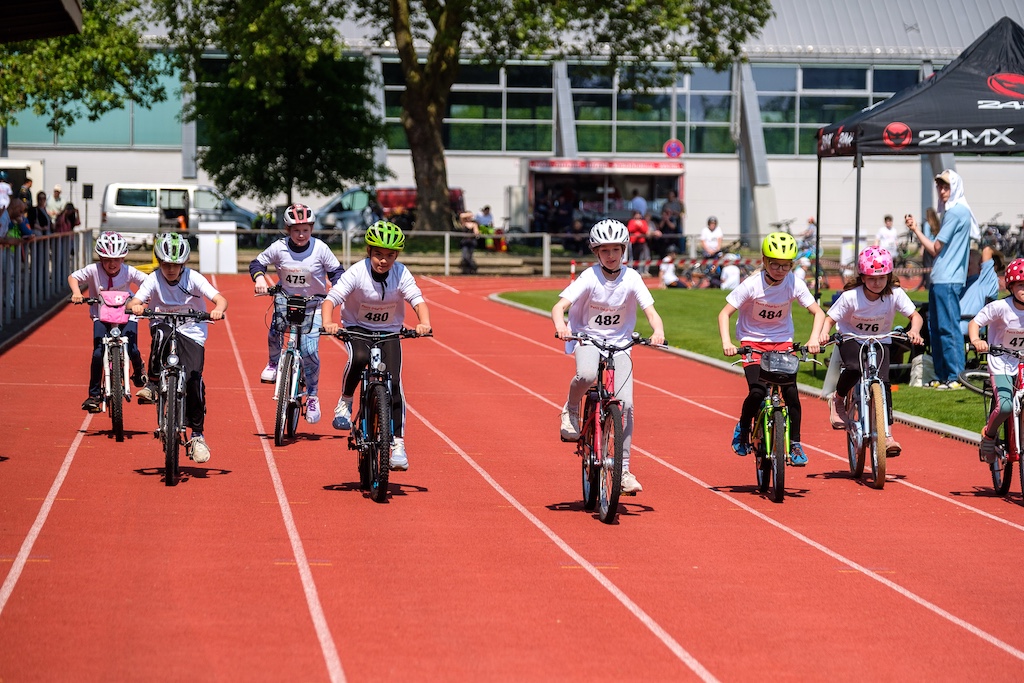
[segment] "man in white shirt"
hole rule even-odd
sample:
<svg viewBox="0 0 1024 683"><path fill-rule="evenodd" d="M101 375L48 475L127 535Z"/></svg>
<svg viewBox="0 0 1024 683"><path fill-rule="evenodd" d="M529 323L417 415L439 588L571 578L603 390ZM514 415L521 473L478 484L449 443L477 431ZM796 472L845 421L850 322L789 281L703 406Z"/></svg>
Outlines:
<svg viewBox="0 0 1024 683"><path fill-rule="evenodd" d="M897 252L898 233L897 229L893 227L893 216L888 214L884 216L884 225L879 230L875 238L874 246L885 249L889 252L891 256L895 257Z"/></svg>

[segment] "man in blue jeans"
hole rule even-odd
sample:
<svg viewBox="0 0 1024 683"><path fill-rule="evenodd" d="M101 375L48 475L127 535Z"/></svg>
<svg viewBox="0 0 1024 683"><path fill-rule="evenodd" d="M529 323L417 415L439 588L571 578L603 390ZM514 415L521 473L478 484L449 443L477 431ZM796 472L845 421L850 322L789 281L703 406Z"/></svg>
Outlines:
<svg viewBox="0 0 1024 683"><path fill-rule="evenodd" d="M934 177L942 216L941 225L937 235L925 234L920 225L909 214L906 219L907 227L914 232L928 254L934 257L930 281L928 319L932 356L937 382L932 385L941 390L962 388L957 379L965 364L965 345L960 329L960 295L966 284L972 225L978 225L965 198L962 179L955 171L948 169Z"/></svg>

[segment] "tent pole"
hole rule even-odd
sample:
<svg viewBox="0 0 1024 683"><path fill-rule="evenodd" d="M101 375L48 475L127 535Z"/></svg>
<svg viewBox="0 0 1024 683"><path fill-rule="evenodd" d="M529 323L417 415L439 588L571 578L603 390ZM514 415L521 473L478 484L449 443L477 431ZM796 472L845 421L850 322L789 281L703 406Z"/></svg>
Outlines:
<svg viewBox="0 0 1024 683"><path fill-rule="evenodd" d="M855 228L853 256L853 261L854 267L856 267L857 257L860 251L859 241L860 239L861 205L862 175L863 159L861 154L857 152L854 157L854 161L856 168L856 194L855 217Z"/></svg>
<svg viewBox="0 0 1024 683"><path fill-rule="evenodd" d="M814 266L814 299L820 305L820 299L819 256L821 252L820 242L821 242L821 178L822 160L820 155L817 160L817 186L815 215L816 219L815 250L813 262Z"/></svg>

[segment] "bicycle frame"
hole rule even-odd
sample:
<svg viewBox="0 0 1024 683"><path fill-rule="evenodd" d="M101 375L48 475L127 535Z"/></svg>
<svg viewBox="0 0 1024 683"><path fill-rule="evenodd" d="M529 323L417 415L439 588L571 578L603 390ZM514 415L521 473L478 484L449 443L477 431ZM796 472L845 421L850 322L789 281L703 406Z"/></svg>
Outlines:
<svg viewBox="0 0 1024 683"><path fill-rule="evenodd" d="M859 420L848 426L848 435L853 438L858 448L862 448L865 439L871 437L870 418L870 388L872 384L884 384L878 376L879 364L879 357L881 353L881 343L875 337L868 337L865 344L861 347L859 355L861 376L856 386L854 400L858 401L859 411ZM885 414L890 413L884 386L880 396L883 403L882 408ZM892 436L887 420L884 426L884 434L887 439ZM859 336L845 335L844 338L860 338Z"/></svg>

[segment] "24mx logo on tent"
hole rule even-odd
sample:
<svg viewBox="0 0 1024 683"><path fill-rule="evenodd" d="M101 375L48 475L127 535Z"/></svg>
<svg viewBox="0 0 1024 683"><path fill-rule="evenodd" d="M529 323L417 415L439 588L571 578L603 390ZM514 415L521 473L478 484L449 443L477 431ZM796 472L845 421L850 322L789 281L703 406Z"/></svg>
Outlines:
<svg viewBox="0 0 1024 683"><path fill-rule="evenodd" d="M1015 129L1011 127L1002 130L989 128L976 133L967 129L953 129L945 131L933 130L921 130L919 146L934 146L948 144L954 146L965 146L971 144L981 144L985 146L1016 146L1016 142L1009 137Z"/></svg>

